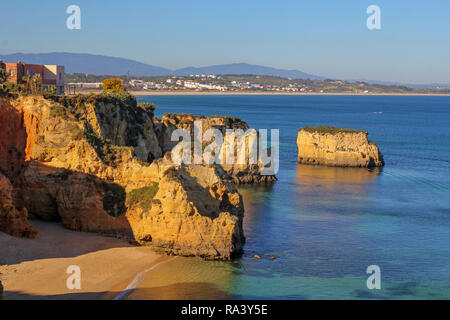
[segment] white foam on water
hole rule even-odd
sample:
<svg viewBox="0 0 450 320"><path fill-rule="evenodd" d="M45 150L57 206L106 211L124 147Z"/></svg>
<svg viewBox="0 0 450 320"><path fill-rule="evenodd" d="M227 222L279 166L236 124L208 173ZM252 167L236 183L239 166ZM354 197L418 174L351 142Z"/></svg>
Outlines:
<svg viewBox="0 0 450 320"><path fill-rule="evenodd" d="M148 269L142 272L138 273L131 283L121 292L112 300L120 300L137 287L141 281L142 277L144 274L153 270L157 267L163 264L174 260L179 257L175 257L171 259L166 261L163 261L154 265Z"/></svg>

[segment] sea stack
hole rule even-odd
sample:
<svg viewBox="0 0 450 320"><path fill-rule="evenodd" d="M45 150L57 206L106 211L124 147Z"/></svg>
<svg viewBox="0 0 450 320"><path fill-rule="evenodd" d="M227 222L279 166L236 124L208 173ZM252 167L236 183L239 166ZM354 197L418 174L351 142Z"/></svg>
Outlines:
<svg viewBox="0 0 450 320"><path fill-rule="evenodd" d="M379 167L384 166L384 162L383 157L375 143L368 140L368 133L364 130L347 129L323 126L317 127L305 127L299 130L297 139L298 151L298 163L305 164L319 165L341 167Z"/></svg>

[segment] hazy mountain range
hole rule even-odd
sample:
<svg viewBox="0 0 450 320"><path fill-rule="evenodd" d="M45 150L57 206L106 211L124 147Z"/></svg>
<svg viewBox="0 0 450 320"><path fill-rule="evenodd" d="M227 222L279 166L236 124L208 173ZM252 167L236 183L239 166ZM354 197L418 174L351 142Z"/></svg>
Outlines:
<svg viewBox="0 0 450 320"><path fill-rule="evenodd" d="M273 76L277 76L286 78L317 79L325 79L324 77L308 74L298 70L287 70L243 63L238 63L218 65L203 67L188 67L176 70L172 70L165 68L150 65L128 59L112 57L100 55L69 53L41 53L37 54L19 53L6 55L0 54L0 58L6 62L14 62L21 61L32 64L52 64L65 65L65 73L86 73L98 75L124 75L128 73L134 76L152 76L175 75L185 76L192 74L247 74Z"/></svg>
<svg viewBox="0 0 450 320"><path fill-rule="evenodd" d="M133 76L164 76L173 75L186 76L192 74L239 74L269 76L276 76L286 78L302 79L323 80L327 78L325 77L306 73L299 70L288 70L244 63L238 63L217 65L202 67L189 67L173 70L161 67L151 65L128 59L100 55L57 52L59 53L17 53L5 55L0 53L0 58L6 62L14 62L21 61L33 64L53 64L64 65L66 73L85 73L99 75L124 75L128 73ZM429 84L409 84L394 82L367 80L359 80L372 84L395 85L405 85L415 88L450 89L450 84L437 83Z"/></svg>

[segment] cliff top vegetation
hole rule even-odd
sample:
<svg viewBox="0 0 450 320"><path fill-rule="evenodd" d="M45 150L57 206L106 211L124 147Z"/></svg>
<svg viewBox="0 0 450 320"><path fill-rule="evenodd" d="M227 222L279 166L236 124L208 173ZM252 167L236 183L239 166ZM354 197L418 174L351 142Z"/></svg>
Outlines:
<svg viewBox="0 0 450 320"><path fill-rule="evenodd" d="M330 134L345 133L367 133L367 131L363 130L355 129L351 129L335 127L327 126L311 126L309 127L305 127L299 130L303 130L312 133Z"/></svg>

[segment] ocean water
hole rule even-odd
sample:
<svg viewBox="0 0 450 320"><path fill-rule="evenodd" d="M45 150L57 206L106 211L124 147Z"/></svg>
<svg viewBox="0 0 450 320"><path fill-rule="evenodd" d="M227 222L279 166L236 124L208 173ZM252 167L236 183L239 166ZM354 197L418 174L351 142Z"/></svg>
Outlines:
<svg viewBox="0 0 450 320"><path fill-rule="evenodd" d="M156 115L160 116L166 112L235 116L243 119L254 129L280 129L280 168L277 182L271 185L255 185L240 187L245 206L244 228L247 240L242 257L231 262L209 262L191 258L176 258L146 274L136 290L127 297L131 299L418 299L450 299L450 97L398 96L215 96L156 96L140 97L140 101L154 102L157 106ZM305 166L296 164L297 154L296 138L299 127L325 125L368 130L370 139L376 142L384 155L386 166L375 170ZM368 265L378 265L381 270L381 290L369 290L366 285ZM262 259L253 259L254 254L260 255Z"/></svg>

